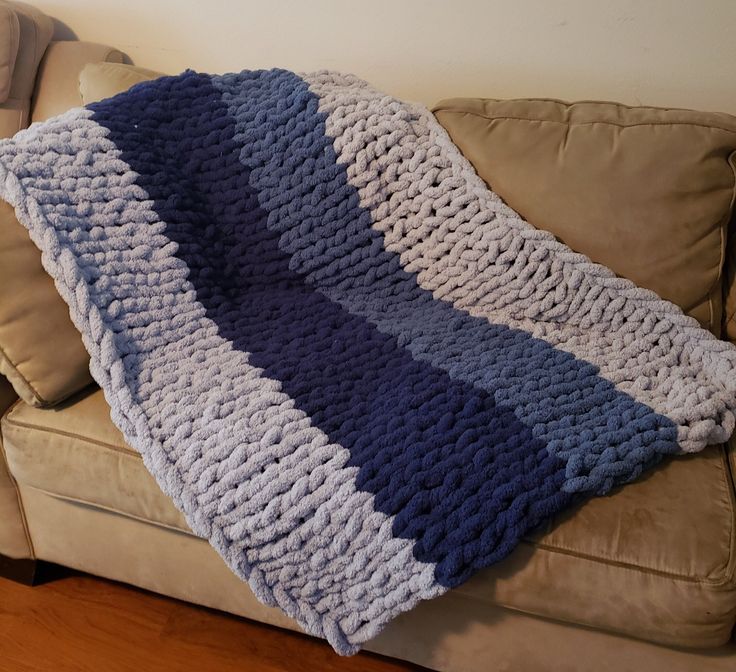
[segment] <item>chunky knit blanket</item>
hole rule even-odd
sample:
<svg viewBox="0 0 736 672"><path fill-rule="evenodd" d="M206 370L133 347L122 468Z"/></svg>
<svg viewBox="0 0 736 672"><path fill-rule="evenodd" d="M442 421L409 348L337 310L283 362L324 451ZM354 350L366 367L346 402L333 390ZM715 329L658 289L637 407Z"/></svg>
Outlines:
<svg viewBox="0 0 736 672"><path fill-rule="evenodd" d="M0 192L30 232L90 352L92 373L105 392L115 422L198 535L207 539L264 603L280 607L310 633L327 638L339 653L353 653L396 615L442 593L509 554L525 533L580 498L605 493L670 455L725 441L734 429L736 349L707 333L677 308L594 263L526 223L485 186L427 110L383 95L355 77L323 72L306 75L276 70L214 76L190 72L140 85L117 97L66 113L0 143Z"/></svg>

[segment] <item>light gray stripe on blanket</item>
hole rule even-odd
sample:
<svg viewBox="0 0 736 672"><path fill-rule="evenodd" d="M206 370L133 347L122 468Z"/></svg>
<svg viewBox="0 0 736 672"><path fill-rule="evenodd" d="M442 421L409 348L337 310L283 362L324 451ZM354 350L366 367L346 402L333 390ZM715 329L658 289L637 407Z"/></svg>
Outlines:
<svg viewBox="0 0 736 672"><path fill-rule="evenodd" d="M414 559L413 540L397 539L391 533L393 518L374 510L372 494L355 490L357 467L346 467L350 452L329 440L263 370L249 365L247 353L234 350L207 315L187 277L187 266L175 256L176 245L168 240L147 194L135 182L135 175L86 109L73 110L45 126L42 142L49 146L42 180L31 174L21 183L0 164L0 194L18 209L17 214L43 252L44 267L55 280L92 357L91 370L111 406L113 419L198 535L208 539L237 574L246 579L261 602L279 606L311 634L326 637L340 653L352 653L396 615L447 590L434 581L434 566ZM65 158L86 151L84 167L90 185L79 192L60 186ZM35 143L34 129L17 138L13 168L22 171L24 142ZM152 285L142 285L119 270L134 267L138 275L159 279ZM126 205L119 211L108 208L112 193ZM34 225L43 218L52 225L55 236ZM133 313L123 310L122 302L140 301ZM95 186L94 177L105 175L106 192ZM61 139L71 121L75 129L71 138ZM151 379L150 371L167 372L166 378ZM115 333L126 332L126 349Z"/></svg>
<svg viewBox="0 0 736 672"><path fill-rule="evenodd" d="M517 328L595 365L617 388L678 424L678 442L687 453L728 439L734 427L733 403L736 381L729 376L736 362L734 347L701 329L694 319L684 315L680 309L567 248L548 233L533 228L486 187L429 111L417 104L410 112L405 104L370 88L365 82L328 72L304 76L319 100L339 160L346 165L350 181L360 194L361 204L373 213L374 227L384 236L386 249L399 255L405 270L416 274L419 285L440 299L472 315ZM386 136L385 127L412 138L406 145L422 150L403 158L400 146L389 152L375 144ZM355 111L358 100L370 110Z"/></svg>

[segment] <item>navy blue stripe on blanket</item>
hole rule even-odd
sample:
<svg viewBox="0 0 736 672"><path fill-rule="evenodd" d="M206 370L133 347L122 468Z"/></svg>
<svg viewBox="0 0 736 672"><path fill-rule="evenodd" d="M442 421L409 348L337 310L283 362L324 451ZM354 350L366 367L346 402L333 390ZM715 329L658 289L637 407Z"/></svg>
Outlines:
<svg viewBox="0 0 736 672"><path fill-rule="evenodd" d="M646 467L679 449L674 423L618 390L595 366L522 331L473 317L420 287L417 276L404 270L399 256L387 250L383 234L372 227L372 212L361 206L358 191L348 182L346 165L341 167L326 126L327 115L319 113L319 98L291 73L267 73L255 86L241 87L242 73L213 78L236 124L241 163L251 170L250 185L256 190L261 207L269 213L266 225L279 235L279 248L290 255L289 268L305 275L306 282L354 315L360 315L384 333L394 336L418 360L428 362L447 372L453 378L489 392L497 402L514 409L515 416L546 444L548 451L567 461L565 491L604 494L617 484L637 477ZM376 175L382 162L375 151L395 152L399 147L423 147L404 117L393 146L377 150L370 132L357 130L352 140L357 156L347 164L364 164L373 186L390 192L422 177L405 172L399 180L393 173L397 164L389 163L382 183ZM385 112L379 105L372 112L390 125L397 110L388 101ZM355 113L349 106L334 111L337 118ZM394 227L411 229L411 217L405 214L406 222L396 221ZM282 95L285 89L297 92L289 99ZM358 173L356 180L363 185L367 176ZM307 77L319 86L321 75Z"/></svg>
<svg viewBox="0 0 736 672"><path fill-rule="evenodd" d="M376 509L394 517L393 535L413 540L416 559L436 564L436 581L452 588L474 572L507 556L525 532L551 517L574 497L564 490L568 461L550 453L547 447L518 416L517 407L496 401L490 391L453 378L440 367L413 355L402 337L381 332L372 321L324 295L297 270L292 255L280 248L280 234L272 219L287 220L303 211L296 199L305 198L304 178L295 169L290 183L269 168L292 160L296 167L314 150L341 189L339 193L311 193L314 202L326 204L346 225L366 227L365 245L381 245L355 195L344 198L350 188L344 169L333 160L315 97L298 77L288 72L251 72L246 101L235 101L208 76L190 72L133 88L130 92L92 106L95 121L110 130L110 137L138 177L138 184L147 191L170 239L178 243L178 255L187 265L199 299L223 336L274 380L330 439L351 451L350 466L358 466L357 487L374 495ZM620 397L633 418L653 418L652 412L604 382ZM263 194L270 189L293 194L294 202L270 208ZM535 340L527 334L499 326L522 355L526 344ZM435 302L395 260L393 268L430 302ZM459 324L495 326L453 310ZM580 362L581 376L591 376L590 363ZM249 117L255 121L252 132L241 124ZM248 165L250 157L258 155L261 165ZM292 226L309 226L309 222L294 221ZM666 433L668 420L657 425ZM545 344L552 357L558 351ZM237 125L233 108L239 104ZM272 133L257 133L270 126Z"/></svg>

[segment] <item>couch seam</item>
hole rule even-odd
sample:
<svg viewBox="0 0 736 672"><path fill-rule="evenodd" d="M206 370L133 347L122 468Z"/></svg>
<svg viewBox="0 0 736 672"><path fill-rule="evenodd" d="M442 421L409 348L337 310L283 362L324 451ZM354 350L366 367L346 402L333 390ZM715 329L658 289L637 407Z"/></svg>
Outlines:
<svg viewBox="0 0 736 672"><path fill-rule="evenodd" d="M708 638L699 637L689 636L684 639L690 644L676 644L674 639L653 638L637 635L634 630L626 630L601 624L595 625L577 618L564 618L547 614L539 610L528 610L513 606L505 602L493 601L493 605L534 618L539 618L558 623L565 626L583 627L591 631L622 637L628 637L640 642L656 646L679 647L693 654L700 653L726 644L730 639L724 641L722 638L717 638L712 635ZM462 596L483 603L479 599L468 594L462 594Z"/></svg>
<svg viewBox="0 0 736 672"><path fill-rule="evenodd" d="M79 440L106 448L110 450L142 461L142 456L137 451L105 442L100 440L63 430L51 428L15 420L9 417L9 413L3 419L5 425L22 429L28 429L67 437Z"/></svg>
<svg viewBox="0 0 736 672"><path fill-rule="evenodd" d="M565 619L536 611L527 610L504 603L493 601L494 606L521 614L528 617L542 619L566 626L572 625L585 628L591 631L622 637L628 637L638 641L659 646L676 646L672 644L665 644L660 640L647 639L637 636L635 633L605 626L598 626L583 622L579 619ZM698 644L682 645L691 653L696 653L702 650L720 646L724 644L720 639L713 639L712 643L701 644L702 639L697 639ZM454 599L466 599L485 604L485 601L470 593L457 593L452 590L445 595L452 595ZM695 642L689 637L687 641Z"/></svg>
<svg viewBox="0 0 736 672"><path fill-rule="evenodd" d="M721 581L717 582L711 581L706 578L697 578L675 573L669 573L662 570L634 565L620 560L608 559L602 560L588 554L561 547L550 546L546 544L523 539L520 543L550 552L569 556L599 564L606 564L624 569L658 576L676 581L692 584L702 584L714 587L727 586L728 582Z"/></svg>
<svg viewBox="0 0 736 672"><path fill-rule="evenodd" d="M207 543L207 540L198 536L189 529L179 527L166 523L141 516L106 505L78 497L52 492L44 488L24 483L24 487L34 490L52 498L75 504L86 506L90 508L103 510L110 513L138 521L147 524L167 529L171 531L183 534Z"/></svg>
<svg viewBox="0 0 736 672"><path fill-rule="evenodd" d="M629 105L616 101L596 99L584 99L573 101L556 98L546 97L528 97L526 98L513 98L509 99L487 98L481 98L479 100L495 102L550 102L560 104L568 107L572 107L576 105L587 104L605 105L610 106L627 109L641 109L673 112L703 114L700 111L689 108L684 108L638 104L634 105ZM457 100L470 100L467 97L455 96L457 97L445 98L440 100L437 105L446 101ZM472 100L478 100L478 98L469 98ZM726 113L716 113L719 114L728 114Z"/></svg>
<svg viewBox="0 0 736 672"><path fill-rule="evenodd" d="M645 126L687 126L722 131L736 136L736 128L732 129L715 125L710 125L702 123L682 121L640 122L629 124L618 123L604 120L580 122L564 121L552 119L538 119L507 115L502 115L494 116L468 110L461 110L437 107L432 110L434 114L438 112L459 115L469 115L485 119L490 121L499 120L524 121L542 123L552 123L570 126L607 125L622 128L633 128Z"/></svg>

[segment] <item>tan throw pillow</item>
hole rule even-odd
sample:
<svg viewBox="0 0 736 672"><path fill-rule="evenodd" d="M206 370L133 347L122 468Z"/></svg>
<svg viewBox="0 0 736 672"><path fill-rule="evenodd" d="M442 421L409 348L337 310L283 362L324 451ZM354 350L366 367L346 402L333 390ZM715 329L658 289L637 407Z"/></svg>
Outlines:
<svg viewBox="0 0 736 672"><path fill-rule="evenodd" d="M519 100L453 99L440 102L433 112L485 182L532 225L550 231L569 246L681 307L717 336L720 332L723 310L721 273L736 181L729 159L736 149L736 118L726 114L627 106L603 102L568 103L552 100Z"/></svg>
<svg viewBox="0 0 736 672"><path fill-rule="evenodd" d="M93 382L88 369L89 359L80 337L70 318L68 308L56 291L53 281L41 266L41 254L31 241L25 228L17 221L13 208L0 199L0 372L6 376L22 399L33 406L51 406Z"/></svg>
<svg viewBox="0 0 736 672"><path fill-rule="evenodd" d="M130 65L106 62L87 64L80 73L79 78L80 93L84 106L105 99L127 90L134 85L141 82L148 81L161 77L163 73L158 72Z"/></svg>
<svg viewBox="0 0 736 672"><path fill-rule="evenodd" d="M33 406L53 406L93 382L88 368L89 358L80 337L69 316L68 308L56 291L52 280L42 268L40 253L16 218L12 207L0 200L0 373L5 375L23 400ZM114 95L141 81L158 77L161 73L110 63L96 63L85 67L80 76L85 104Z"/></svg>

